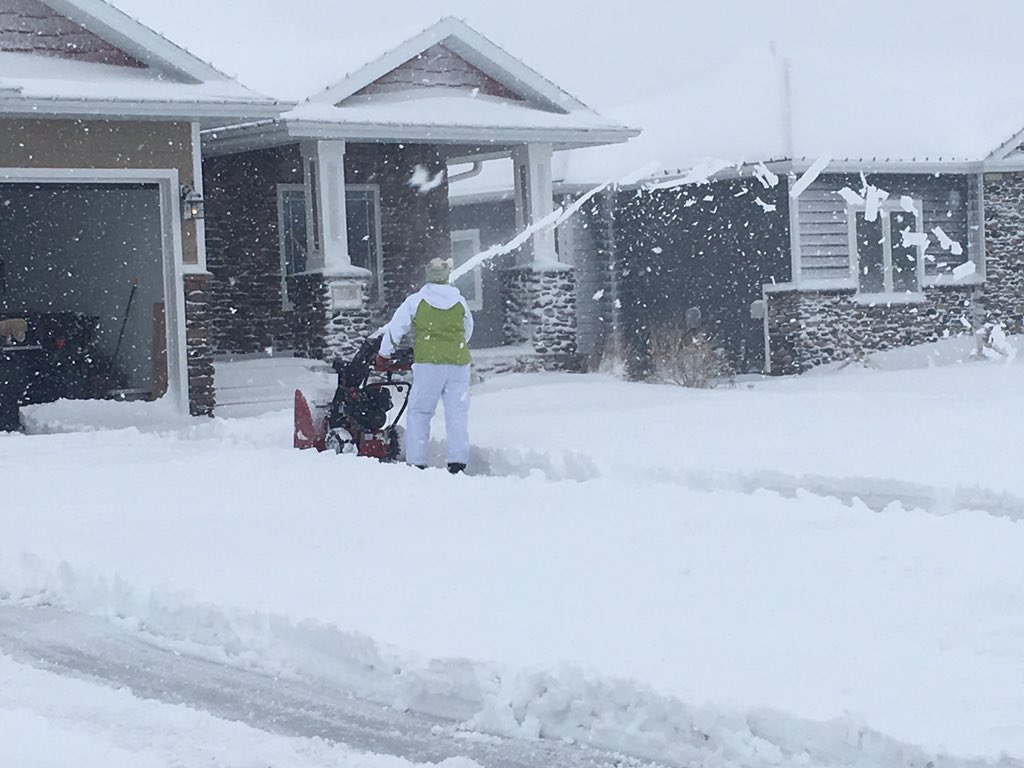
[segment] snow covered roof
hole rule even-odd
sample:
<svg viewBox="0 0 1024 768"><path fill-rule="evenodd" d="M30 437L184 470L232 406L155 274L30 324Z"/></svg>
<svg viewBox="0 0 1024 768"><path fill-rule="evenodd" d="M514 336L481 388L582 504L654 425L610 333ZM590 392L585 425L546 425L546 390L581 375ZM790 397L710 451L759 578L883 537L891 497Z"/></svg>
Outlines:
<svg viewBox="0 0 1024 768"><path fill-rule="evenodd" d="M749 50L720 66L667 88L656 96L605 111L611 119L643 129L639 137L623 145L580 149L556 155L555 182L565 186L594 185L650 165L657 169L654 176L703 178L716 171L757 162L790 161L799 168L825 156L832 159L831 167L943 168L997 161L1024 142L1024 93L1012 83L1012 73L978 57L958 56L944 50L938 56L925 53L859 50L796 48L783 54L766 47ZM477 177L452 186L452 198L467 201L506 194L512 175L496 160Z"/></svg>
<svg viewBox="0 0 1024 768"><path fill-rule="evenodd" d="M28 44L0 46L0 113L46 115L136 115L152 117L264 117L280 110L274 101L249 89L102 0L18 0L4 10L8 40L28 39ZM76 49L82 39L109 47L119 60L114 63L82 57ZM46 37L55 41L49 49L32 41ZM75 38L65 46L60 42L67 36Z"/></svg>
<svg viewBox="0 0 1024 768"><path fill-rule="evenodd" d="M347 74L341 81L281 115L293 136L337 135L346 138L428 139L435 141L513 141L529 139L579 146L624 141L637 132L603 117L462 22L448 16ZM482 84L472 88L472 80L459 82L453 87L439 87L427 77L393 81L385 88L373 88L385 77L431 52L450 56ZM449 71L435 73L440 80L451 75Z"/></svg>

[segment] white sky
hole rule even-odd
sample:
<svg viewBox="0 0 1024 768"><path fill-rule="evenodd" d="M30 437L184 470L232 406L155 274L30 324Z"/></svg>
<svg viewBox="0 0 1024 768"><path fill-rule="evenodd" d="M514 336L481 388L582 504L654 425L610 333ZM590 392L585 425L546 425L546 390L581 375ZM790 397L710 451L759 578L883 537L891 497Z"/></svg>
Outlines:
<svg viewBox="0 0 1024 768"><path fill-rule="evenodd" d="M854 3L823 0L525 0L235 0L114 0L115 4L255 88L279 96L295 78L325 86L345 75L335 64L350 45L372 48L377 39L383 47L447 14L461 18L584 101L599 109L647 96L745 48L775 40L783 47L800 43L864 47L866 85L881 88L885 77L908 78L914 73L886 70L885 50L924 47L934 53L971 50L988 59L1006 58L1006 65L1022 68L1018 31L1024 28L1024 3L1011 0L859 0Z"/></svg>

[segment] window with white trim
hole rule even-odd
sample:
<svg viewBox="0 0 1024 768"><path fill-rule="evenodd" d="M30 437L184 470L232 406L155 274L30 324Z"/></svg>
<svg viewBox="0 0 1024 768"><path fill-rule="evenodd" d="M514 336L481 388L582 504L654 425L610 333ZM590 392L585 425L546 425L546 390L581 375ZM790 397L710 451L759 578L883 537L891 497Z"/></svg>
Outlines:
<svg viewBox="0 0 1024 768"><path fill-rule="evenodd" d="M372 298L383 294L383 262L380 211L380 190L378 185L358 185L346 184L345 190L348 244L348 251L352 265L370 271L373 276L370 283L370 292Z"/></svg>
<svg viewBox="0 0 1024 768"><path fill-rule="evenodd" d="M452 230L451 235L453 263L456 268L460 266L480 252L480 229ZM476 311L482 309L483 303L483 290L482 267L477 267L455 281L455 285L461 292L471 310Z"/></svg>
<svg viewBox="0 0 1024 768"><path fill-rule="evenodd" d="M371 297L379 296L383 289L383 263L379 187L375 185L345 185L348 248L352 265L369 270L373 276L370 282ZM279 184L277 188L279 235L281 261L282 293L285 307L290 308L287 290L287 277L304 272L308 269L308 244L310 221L315 222L315 217L307 214L307 192L304 184ZM316 234L314 222L314 239Z"/></svg>
<svg viewBox="0 0 1024 768"><path fill-rule="evenodd" d="M285 308L292 308L288 295L287 277L307 271L307 212L305 187L301 184L278 184L277 189L280 259L281 263L282 297Z"/></svg>
<svg viewBox="0 0 1024 768"><path fill-rule="evenodd" d="M865 295L890 294L916 294L921 290L923 271L924 252L927 246L927 239L924 235L920 201L914 201L913 211L898 202L893 203L886 201L869 213L864 206L849 206L848 211L850 223L850 250L854 257L852 261L858 293Z"/></svg>

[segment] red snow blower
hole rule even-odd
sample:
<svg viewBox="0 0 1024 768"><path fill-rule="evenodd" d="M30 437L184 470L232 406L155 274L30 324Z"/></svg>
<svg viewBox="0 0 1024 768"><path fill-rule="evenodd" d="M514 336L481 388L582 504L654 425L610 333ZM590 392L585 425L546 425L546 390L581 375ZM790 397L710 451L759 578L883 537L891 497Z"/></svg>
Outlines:
<svg viewBox="0 0 1024 768"><path fill-rule="evenodd" d="M312 404L299 389L295 393L293 444L295 448L356 454L388 462L400 460L402 453L402 436L397 424L407 408L411 387L412 350L400 350L384 364L379 364L380 336L365 341L350 361L337 360L333 367L338 376L338 384L333 400L328 404ZM393 394L403 398L398 412L390 424L388 417L395 403Z"/></svg>

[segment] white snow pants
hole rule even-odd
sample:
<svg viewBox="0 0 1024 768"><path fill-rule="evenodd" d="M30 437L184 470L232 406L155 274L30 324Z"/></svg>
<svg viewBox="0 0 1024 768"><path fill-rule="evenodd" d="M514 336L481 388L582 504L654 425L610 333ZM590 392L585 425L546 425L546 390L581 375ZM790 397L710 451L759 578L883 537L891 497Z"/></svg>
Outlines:
<svg viewBox="0 0 1024 768"><path fill-rule="evenodd" d="M427 465L431 422L439 400L443 398L447 441L447 462L467 464L469 456L469 399L470 365L413 364L413 382L407 417L406 436L406 462L412 465Z"/></svg>

